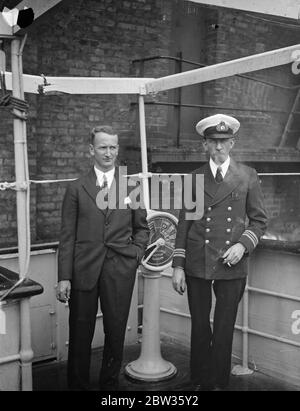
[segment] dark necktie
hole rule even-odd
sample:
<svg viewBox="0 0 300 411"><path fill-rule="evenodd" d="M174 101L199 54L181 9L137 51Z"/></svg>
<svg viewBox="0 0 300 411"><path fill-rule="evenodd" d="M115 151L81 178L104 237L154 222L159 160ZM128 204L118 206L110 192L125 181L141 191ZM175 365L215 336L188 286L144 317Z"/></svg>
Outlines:
<svg viewBox="0 0 300 411"><path fill-rule="evenodd" d="M221 183L223 181L223 177L221 171L221 167L218 167L217 170L215 178L215 180L217 183Z"/></svg>

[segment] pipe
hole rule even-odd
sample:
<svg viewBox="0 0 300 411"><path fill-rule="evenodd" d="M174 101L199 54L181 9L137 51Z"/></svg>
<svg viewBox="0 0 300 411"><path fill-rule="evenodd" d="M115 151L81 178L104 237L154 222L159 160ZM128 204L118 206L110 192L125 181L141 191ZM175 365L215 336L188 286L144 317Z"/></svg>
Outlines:
<svg viewBox="0 0 300 411"><path fill-rule="evenodd" d="M179 61L199 67L208 67L208 66L202 63L197 62L172 56L156 55L157 56L152 56L139 59L136 59L132 60L132 63L149 61L153 60L164 59L168 60ZM238 77L243 78L260 83L270 86L274 87L278 87L283 89L290 90L298 89L299 85L290 86L284 85L253 77L243 74L237 74L234 76Z"/></svg>
<svg viewBox="0 0 300 411"><path fill-rule="evenodd" d="M31 346L30 308L29 303L29 298L20 299L20 349L21 371L21 383L22 391L32 391L32 364L33 352ZM28 238L27 209L27 192L22 190L17 190L16 194L17 210L18 241L19 259L19 272L20 278L25 278L26 274L27 259L28 247L27 242ZM25 169L27 155L26 126L20 118L15 117L13 121L14 135L15 163L16 184L23 184L28 173ZM23 67L20 63L20 39L13 39L11 45L12 86L12 93L14 97L24 99L24 95L21 84L21 78L22 74L19 70ZM18 110L14 109L14 113L21 114Z"/></svg>
<svg viewBox="0 0 300 411"><path fill-rule="evenodd" d="M300 176L300 173L295 172L293 173L258 173L259 176Z"/></svg>
<svg viewBox="0 0 300 411"><path fill-rule="evenodd" d="M248 331L249 311L249 302L248 285L248 281L247 281L243 298L243 322L242 331L243 335L242 352L242 364L243 368L247 369L248 367Z"/></svg>
<svg viewBox="0 0 300 411"><path fill-rule="evenodd" d="M294 301L300 302L300 297L292 296L287 294L279 293L262 289L257 288L253 287L248 287L248 290L254 292L277 297L287 299Z"/></svg>
<svg viewBox="0 0 300 411"><path fill-rule="evenodd" d="M247 281L243 298L243 326L235 325L235 329L242 331L243 335L243 358L242 362L244 368L248 368L248 334L258 335L269 339L285 343L298 347L300 347L300 343L281 337L276 336L271 334L265 333L249 328L249 291L259 293L276 297L290 300L300 302L300 297L298 297L282 293L278 293L273 291L270 291L249 286ZM179 312L165 308L160 307L160 311L174 315L177 315L181 317L190 318L190 315L185 313ZM168 273L161 274L166 277L172 277L172 275ZM137 307L142 309L142 306ZM214 321L210 320L211 324Z"/></svg>
<svg viewBox="0 0 300 411"><path fill-rule="evenodd" d="M298 347L300 347L300 343L297 342L292 340L277 336L267 333L266 333L256 330L249 328L248 327L247 332L250 334L256 335L269 339L276 341L282 342L284 343ZM235 326L235 329L239 330L243 330L241 326Z"/></svg>
<svg viewBox="0 0 300 411"><path fill-rule="evenodd" d="M16 354L14 355L7 356L5 357L1 357L0 360L0 365L9 364L7 363L15 362L20 360L20 354Z"/></svg>
<svg viewBox="0 0 300 411"><path fill-rule="evenodd" d="M281 342L298 347L300 347L300 343L296 342L292 340L266 333L246 327L238 325L235 325L234 328L239 331L246 332L250 334L261 336L266 338L269 339ZM176 311L161 307L160 310L162 312L186 318L190 318L190 315L186 313ZM214 323L212 319L210 319L210 323ZM243 362L243 367L244 365L244 360Z"/></svg>
<svg viewBox="0 0 300 411"><path fill-rule="evenodd" d="M145 110L144 96L139 94L139 113L140 135L141 150L142 172L144 173L148 173L147 147L146 136ZM148 177L143 177L143 191L144 203L147 211L150 209L149 188L149 184Z"/></svg>
<svg viewBox="0 0 300 411"><path fill-rule="evenodd" d="M181 103L158 101L153 100L155 101L146 101L145 104L148 105L155 105L170 106L174 107L195 108L201 108L217 110L237 111L252 112L270 113L287 114L287 110L265 109L258 109L243 107L245 108L236 107L220 106L203 104ZM137 105L135 104L137 103L133 102L131 104L132 106Z"/></svg>
<svg viewBox="0 0 300 411"><path fill-rule="evenodd" d="M27 189L26 198L26 258L26 262L24 272L24 277L27 277L29 269L30 260L31 242L30 219L30 189L29 168L27 147L26 128L26 121L22 121L23 133L23 145L24 159L25 181ZM24 99L23 74L23 63L22 61L23 51L27 37L27 32L23 38L22 38L19 49L18 58L19 77L20 93L21 98Z"/></svg>
<svg viewBox="0 0 300 411"><path fill-rule="evenodd" d="M163 312L174 315L177 315L181 317L188 318L190 319L191 318L190 314L184 313L182 312L178 312L174 310L171 310L166 308L160 307L160 311ZM211 321L212 323L212 320Z"/></svg>

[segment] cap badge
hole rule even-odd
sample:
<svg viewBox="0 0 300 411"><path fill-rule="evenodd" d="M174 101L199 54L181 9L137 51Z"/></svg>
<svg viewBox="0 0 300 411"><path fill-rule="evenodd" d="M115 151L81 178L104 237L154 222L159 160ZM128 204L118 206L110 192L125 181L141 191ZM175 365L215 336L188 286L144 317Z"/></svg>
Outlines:
<svg viewBox="0 0 300 411"><path fill-rule="evenodd" d="M217 123L216 130L219 132L227 132L229 129L228 125L223 121L221 121L218 125Z"/></svg>

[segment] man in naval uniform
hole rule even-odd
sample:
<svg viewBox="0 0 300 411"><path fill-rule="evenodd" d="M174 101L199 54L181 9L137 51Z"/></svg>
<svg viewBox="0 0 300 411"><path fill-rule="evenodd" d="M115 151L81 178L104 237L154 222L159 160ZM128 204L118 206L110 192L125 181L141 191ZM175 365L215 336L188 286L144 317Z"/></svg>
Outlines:
<svg viewBox="0 0 300 411"><path fill-rule="evenodd" d="M173 288L182 295L187 285L188 300L192 323L190 364L192 381L195 390L224 389L228 386L230 374L233 335L238 306L245 290L247 271L247 258L255 248L266 229L267 218L258 176L254 169L236 162L230 156L240 124L236 118L221 114L217 114L200 120L196 126L196 130L203 138L203 146L209 157L209 161L203 166L192 173L193 177L192 191L195 197L195 176L199 174L204 175L204 215L198 220L186 220L186 210L182 208L179 218L173 264ZM212 300L212 287L216 298L212 332L210 324L210 315Z"/></svg>

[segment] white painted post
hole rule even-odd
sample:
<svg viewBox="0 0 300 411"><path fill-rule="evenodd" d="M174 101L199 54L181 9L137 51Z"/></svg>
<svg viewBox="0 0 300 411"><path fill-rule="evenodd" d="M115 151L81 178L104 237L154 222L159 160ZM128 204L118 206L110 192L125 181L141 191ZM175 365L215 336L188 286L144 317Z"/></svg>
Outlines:
<svg viewBox="0 0 300 411"><path fill-rule="evenodd" d="M33 352L31 346L30 308L29 303L29 298L20 299L20 336L21 342L20 350L21 372L21 383L22 391L32 391L32 364ZM27 208L27 193L26 189L22 190L18 189L16 193L17 211L19 271L20 278L26 277L26 268L28 247L27 242L29 228L27 224L26 212ZM15 117L13 121L15 158L15 174L17 187L22 186L26 180L27 154L26 127L22 119ZM11 46L12 74L12 82L13 96L19 98L24 99L23 88L21 82L22 73L20 71L22 67L20 52L20 39L13 39ZM14 113L21 115L20 111L14 109Z"/></svg>
<svg viewBox="0 0 300 411"><path fill-rule="evenodd" d="M143 315L142 338L141 353L138 359L128 364L125 368L125 373L132 378L141 381L155 382L169 379L176 375L177 371L176 367L170 362L163 359L161 355L160 344L160 299L159 297L161 272L152 272L142 268L142 274L144 278L144 294Z"/></svg>
<svg viewBox="0 0 300 411"><path fill-rule="evenodd" d="M142 169L143 177L142 181L143 187L143 192L144 202L147 212L150 208L149 187L149 183L147 175L148 171L147 147L146 133L145 110L144 97L143 95L139 95L139 112L140 132L141 154Z"/></svg>
<svg viewBox="0 0 300 411"><path fill-rule="evenodd" d="M243 298L243 321L241 329L242 331L242 365L238 364L234 366L231 372L234 375L250 375L254 371L248 368L248 350L249 328L249 298L248 281L248 277ZM249 259L247 263L248 267L248 273L249 271Z"/></svg>
<svg viewBox="0 0 300 411"><path fill-rule="evenodd" d="M143 315L142 338L142 344L140 357L136 360L128 364L125 368L125 373L130 377L142 381L159 381L168 379L174 376L177 371L176 367L171 363L163 359L161 355L160 344L160 300L159 296L161 272L152 272L142 267L142 273L144 280L144 300ZM149 183L147 175L148 171L146 131L144 96L139 94L139 112L140 130L141 152L143 179L143 189L144 203L148 213L150 209L149 187Z"/></svg>

